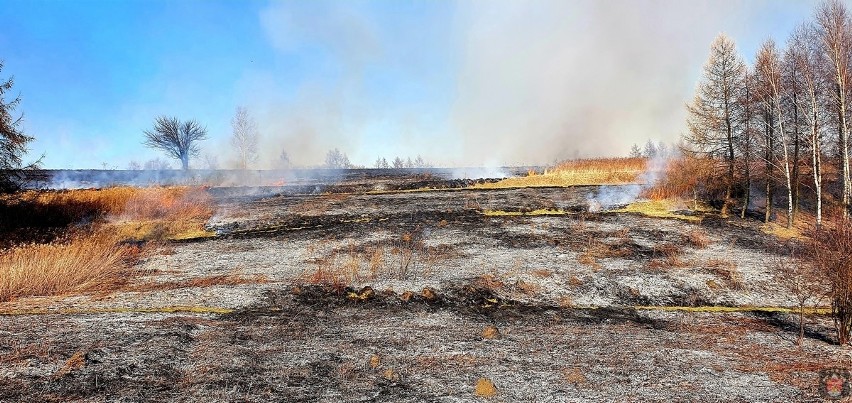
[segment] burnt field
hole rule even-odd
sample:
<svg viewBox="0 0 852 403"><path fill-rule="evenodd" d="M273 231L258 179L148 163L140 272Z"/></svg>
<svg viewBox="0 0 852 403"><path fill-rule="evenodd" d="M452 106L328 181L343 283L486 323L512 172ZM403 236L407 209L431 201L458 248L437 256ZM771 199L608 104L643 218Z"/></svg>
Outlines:
<svg viewBox="0 0 852 403"><path fill-rule="evenodd" d="M652 218L605 203L603 196L623 191L618 187L473 189L481 180L408 173L404 175L353 175L332 184L208 188L217 211L206 225L214 235L164 243L134 266L140 274L119 291L62 297L23 298L0 304L0 400L5 401L563 401L812 401L820 399L819 371L850 365L849 350L836 345L830 316L807 315L804 346L797 347L798 316L788 311L797 304L775 267L780 255L779 241L748 221L730 221L683 206L674 207L670 218Z"/></svg>

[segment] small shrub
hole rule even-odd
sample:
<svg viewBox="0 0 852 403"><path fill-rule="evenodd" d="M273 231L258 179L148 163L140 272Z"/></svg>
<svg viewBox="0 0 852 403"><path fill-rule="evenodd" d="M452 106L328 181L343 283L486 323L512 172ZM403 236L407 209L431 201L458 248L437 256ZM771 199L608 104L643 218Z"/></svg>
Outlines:
<svg viewBox="0 0 852 403"><path fill-rule="evenodd" d="M704 231L697 229L690 231L686 234L686 241L692 246L699 249L704 249L708 247L710 243L710 239Z"/></svg>
<svg viewBox="0 0 852 403"><path fill-rule="evenodd" d="M844 345L850 342L850 333L852 333L852 222L848 221L833 223L825 223L822 227L812 231L809 235L811 240L808 245L806 258L814 267L818 276L828 284L829 297L832 301L832 312L839 344Z"/></svg>

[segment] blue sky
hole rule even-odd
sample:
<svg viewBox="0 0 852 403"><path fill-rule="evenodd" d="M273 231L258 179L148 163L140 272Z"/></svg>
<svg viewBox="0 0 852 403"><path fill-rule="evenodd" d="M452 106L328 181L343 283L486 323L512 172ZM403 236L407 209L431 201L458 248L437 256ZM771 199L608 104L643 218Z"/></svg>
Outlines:
<svg viewBox="0 0 852 403"><path fill-rule="evenodd" d="M488 1L387 1L293 2L186 0L103 1L4 0L0 12L0 58L6 63L0 77L15 76L15 91L21 93L26 131L37 139L31 146L31 158L44 154L45 168L125 168L131 160L143 163L161 154L142 146L142 131L150 127L155 117L163 114L202 121L211 135L201 148L227 166L231 158L228 145L229 123L236 106L246 106L259 124L262 138L260 167L268 166L285 150L297 165L318 165L329 148L338 147L356 163L370 166L377 157L422 156L440 165L490 165L540 163L576 156L625 154L632 143L650 138L674 142L683 129L684 107L693 90L713 37L723 30L733 37L748 62L761 42L771 36L781 45L795 25L809 18L815 3L804 1Z"/></svg>

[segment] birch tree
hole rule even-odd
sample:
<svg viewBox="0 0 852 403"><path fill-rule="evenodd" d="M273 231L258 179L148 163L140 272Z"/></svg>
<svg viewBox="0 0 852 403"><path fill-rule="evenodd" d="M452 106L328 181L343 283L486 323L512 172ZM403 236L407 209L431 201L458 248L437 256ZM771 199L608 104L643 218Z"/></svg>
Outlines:
<svg viewBox="0 0 852 403"><path fill-rule="evenodd" d="M807 126L807 144L810 151L810 162L814 187L816 208L815 215L815 224L819 227L822 223L822 170L821 125L823 120L821 104L822 95L825 91L824 81L820 78L819 65L819 45L815 30L811 26L802 25L792 34L789 45L789 51L800 75L803 97L797 105L801 112L802 117Z"/></svg>
<svg viewBox="0 0 852 403"><path fill-rule="evenodd" d="M231 121L232 130L231 143L237 154L237 168L245 170L258 159L258 147L259 133L256 122L252 119L246 107L237 107L235 114Z"/></svg>
<svg viewBox="0 0 852 403"><path fill-rule="evenodd" d="M791 229L793 222L793 193L791 179L791 167L787 136L784 127L784 119L781 104L781 97L783 91L781 77L781 62L774 43L771 39L763 43L757 55L755 65L755 72L762 90L758 92L758 96L768 111L772 111L774 120L777 125L777 136L781 141L781 146L783 158L782 163L782 171L784 176L787 193L787 227Z"/></svg>
<svg viewBox="0 0 852 403"><path fill-rule="evenodd" d="M848 11L843 4L835 0L830 0L819 7L816 13L816 29L823 61L828 68L828 74L833 87L828 92L831 96L831 103L837 115L837 128L842 190L841 200L844 218L848 220L850 201L850 173L848 147L848 126L847 117L848 113L847 96L850 89L849 78L850 56L852 56L852 25Z"/></svg>

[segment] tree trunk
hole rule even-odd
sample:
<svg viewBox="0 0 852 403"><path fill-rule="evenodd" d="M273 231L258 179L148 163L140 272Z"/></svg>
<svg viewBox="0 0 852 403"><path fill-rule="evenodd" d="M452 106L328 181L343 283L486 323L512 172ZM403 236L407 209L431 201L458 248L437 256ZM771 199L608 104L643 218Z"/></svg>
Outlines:
<svg viewBox="0 0 852 403"><path fill-rule="evenodd" d="M798 110L798 96L795 91L793 95L794 115L793 147L794 146L792 173L792 199L793 209L792 214L794 220L799 211L800 197L800 166L799 162L800 158L800 139L799 126L800 126Z"/></svg>
<svg viewBox="0 0 852 403"><path fill-rule="evenodd" d="M781 144L783 152L784 164L784 173L787 192L787 197L788 201L787 205L787 228L792 228L793 224L793 196L791 178L791 174L789 153L786 135L783 128L783 120L782 111L780 105L780 95L776 88L774 90L775 105L774 105L777 114L779 131L781 139Z"/></svg>
<svg viewBox="0 0 852 403"><path fill-rule="evenodd" d="M822 191L821 162L821 156L818 121L818 108L815 96L811 97L811 106L812 122L811 126L812 158L812 167L816 198L816 217L815 219L817 227L821 226L822 216Z"/></svg>
<svg viewBox="0 0 852 403"><path fill-rule="evenodd" d="M727 217L729 208L730 201L732 196L732 188L734 181L734 175L735 171L734 166L735 158L733 138L733 131L729 109L730 108L726 99L725 104L725 119L727 140L728 152L728 177L724 202L721 213L723 217Z"/></svg>
<svg viewBox="0 0 852 403"><path fill-rule="evenodd" d="M774 143L773 141L774 131L774 123L770 113L766 120L767 124L766 131L765 171L766 181L765 223L770 223L772 212L772 201L773 197L772 192L772 163Z"/></svg>
<svg viewBox="0 0 852 403"><path fill-rule="evenodd" d="M840 126L839 135L839 143L842 171L842 197L843 215L844 219L849 219L850 195L850 171L848 149L848 131L846 119L845 85L839 85L845 82L841 79L837 79L839 84L837 89L839 102L839 109L838 114Z"/></svg>

